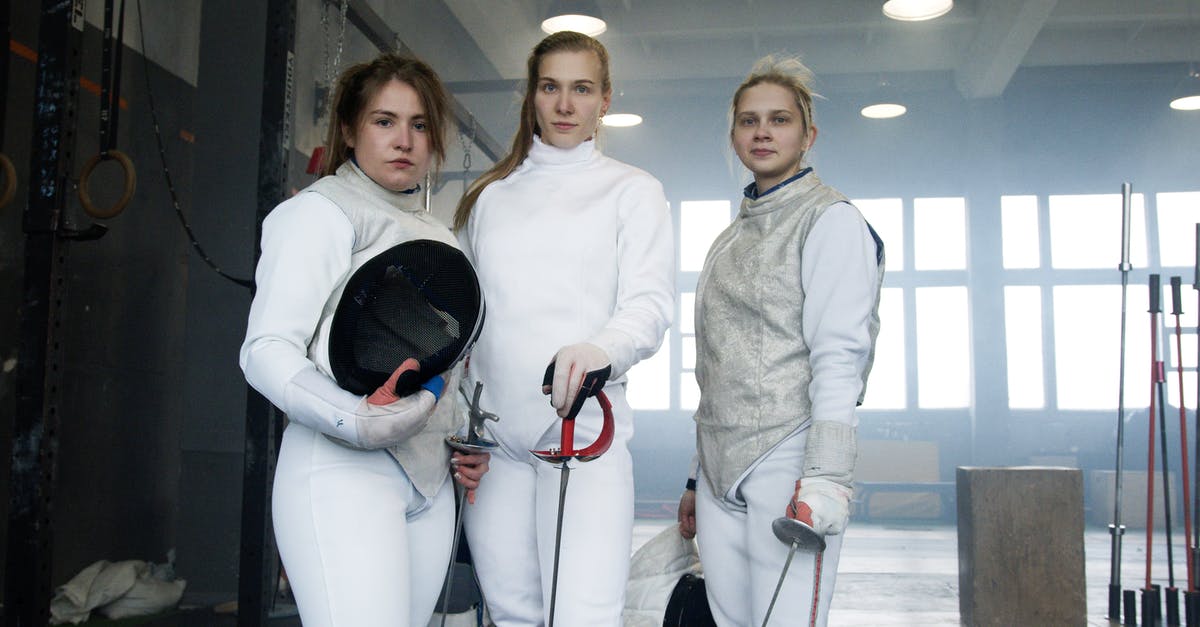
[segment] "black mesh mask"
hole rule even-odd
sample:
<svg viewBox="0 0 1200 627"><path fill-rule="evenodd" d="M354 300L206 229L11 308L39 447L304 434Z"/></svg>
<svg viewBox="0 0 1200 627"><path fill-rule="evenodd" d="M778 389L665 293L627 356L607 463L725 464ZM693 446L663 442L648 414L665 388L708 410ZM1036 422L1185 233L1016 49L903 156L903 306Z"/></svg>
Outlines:
<svg viewBox="0 0 1200 627"><path fill-rule="evenodd" d="M329 341L329 359L333 374L340 387L355 394L371 394L406 360L412 357L421 363L419 371L401 376L396 385L396 396L403 397L416 391L423 383L451 368L463 357L477 338L484 319L484 304L477 277L470 263L461 251L445 243L429 240L413 240L395 246L377 255L361 266L349 279L334 314Z"/></svg>

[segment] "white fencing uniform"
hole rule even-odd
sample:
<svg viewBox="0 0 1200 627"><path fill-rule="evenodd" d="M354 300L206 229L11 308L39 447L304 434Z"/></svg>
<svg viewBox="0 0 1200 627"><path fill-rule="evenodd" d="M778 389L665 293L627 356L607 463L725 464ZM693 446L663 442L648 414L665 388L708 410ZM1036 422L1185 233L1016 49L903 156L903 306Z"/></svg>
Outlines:
<svg viewBox="0 0 1200 627"><path fill-rule="evenodd" d="M341 294L353 271L383 250L405 241L427 238L457 245L449 229L423 211L420 194L390 192L375 183L350 161L333 176L325 177L275 208L263 223L262 254L256 272L257 290L239 360L249 383L289 416L275 473L272 514L279 549L305 627L423 627L431 618L449 560L453 534L454 492L447 469L450 452L443 439L461 426L456 410L458 371L447 374L446 392L414 436L387 449L357 450L334 443L326 434L353 440L338 412L352 411L363 399L338 387L330 371L327 345L329 328Z"/></svg>
<svg viewBox="0 0 1200 627"><path fill-rule="evenodd" d="M612 363L612 376L604 390L613 405L617 432L610 450L596 461L572 465L564 522L555 624L564 626L619 625L631 551L633 484L628 442L633 433L632 412L625 399L624 376L630 366L655 353L672 318L674 298L674 243L669 211L660 183L646 172L603 156L589 140L570 150L552 147L535 138L530 154L514 172L484 189L461 236L478 273L488 307L487 321L471 356L469 376L484 383L480 405L499 415L499 422L486 425L498 444L465 522L474 562L492 618L500 627L543 625L548 619L560 471L532 456L528 451L559 446L560 420L541 389L544 370L561 347L586 341L602 348ZM601 411L595 400L588 400L577 418L575 442L578 449L592 442L600 431Z"/></svg>

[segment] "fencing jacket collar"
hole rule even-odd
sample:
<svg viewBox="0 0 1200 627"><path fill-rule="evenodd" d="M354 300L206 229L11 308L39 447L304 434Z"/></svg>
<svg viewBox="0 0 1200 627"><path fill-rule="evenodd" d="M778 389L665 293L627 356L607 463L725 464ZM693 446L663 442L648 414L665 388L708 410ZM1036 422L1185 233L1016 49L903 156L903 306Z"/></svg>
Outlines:
<svg viewBox="0 0 1200 627"><path fill-rule="evenodd" d="M421 189L420 185L399 192L390 190L380 185L367 175L359 166L355 158L352 156L338 168L337 173L355 180L362 184L356 185L357 189L390 205L408 212L425 211L418 193Z"/></svg>
<svg viewBox="0 0 1200 627"><path fill-rule="evenodd" d="M812 166L801 169L798 173L773 186L760 194L756 182L752 182L744 188L744 196L751 200L756 200L765 196L799 179L813 171Z"/></svg>
<svg viewBox="0 0 1200 627"><path fill-rule="evenodd" d="M599 155L599 151L595 150L595 142L591 139L587 140L572 148L565 149L556 147L543 142L539 135L534 135L532 146L528 158L530 162L538 166L554 167L575 165L584 163Z"/></svg>

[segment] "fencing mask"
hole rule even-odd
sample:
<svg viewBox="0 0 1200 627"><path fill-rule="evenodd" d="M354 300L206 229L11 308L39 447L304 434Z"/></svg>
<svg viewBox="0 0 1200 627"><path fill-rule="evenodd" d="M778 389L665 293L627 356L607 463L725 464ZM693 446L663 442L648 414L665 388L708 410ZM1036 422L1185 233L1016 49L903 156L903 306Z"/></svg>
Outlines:
<svg viewBox="0 0 1200 627"><path fill-rule="evenodd" d="M396 395L402 397L413 393L425 382L451 368L464 356L477 338L483 323L485 308L477 277L470 263L461 251L445 243L429 240L414 240L399 244L375 256L356 270L347 283L333 317L329 340L329 360L333 374L340 387L355 394L372 394L407 358L416 358L422 367L410 376L402 376L396 386Z"/></svg>

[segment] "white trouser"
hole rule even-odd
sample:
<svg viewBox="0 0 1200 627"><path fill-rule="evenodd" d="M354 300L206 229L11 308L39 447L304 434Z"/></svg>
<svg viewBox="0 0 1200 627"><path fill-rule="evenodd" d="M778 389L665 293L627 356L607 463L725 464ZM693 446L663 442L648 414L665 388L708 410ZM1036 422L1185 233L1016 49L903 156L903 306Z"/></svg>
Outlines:
<svg viewBox="0 0 1200 627"><path fill-rule="evenodd" d="M473 560L492 621L499 627L534 627L548 624L561 470L526 453L514 455L500 448L492 453L489 470L478 489L475 504L466 508L465 526ZM618 437L604 456L586 463L571 462L564 515L556 603L555 627L620 626L631 553L633 514L633 485L631 457L625 440ZM582 423L576 427L576 444L581 447L593 442L597 433L584 432ZM553 437L540 443L539 449L559 445L556 429Z"/></svg>
<svg viewBox="0 0 1200 627"><path fill-rule="evenodd" d="M744 512L731 503L714 497L706 478L697 480L696 509L697 538L710 608L719 627L757 627L762 624L789 550L772 532L772 522L784 514L799 477L807 434L806 430L789 438L761 459L735 489L745 504ZM785 626L810 625L811 604L814 594L814 556L797 550L771 615L770 625ZM815 625L825 626L834 588L842 535L824 537L828 546L823 555L819 586L819 602Z"/></svg>
<svg viewBox="0 0 1200 627"><path fill-rule="evenodd" d="M398 463L385 451L359 451L341 446L303 425L292 423L286 428L276 469L272 507L277 544L305 627L425 627L433 614L449 560L453 533L454 491L449 480L431 501L418 493Z"/></svg>

